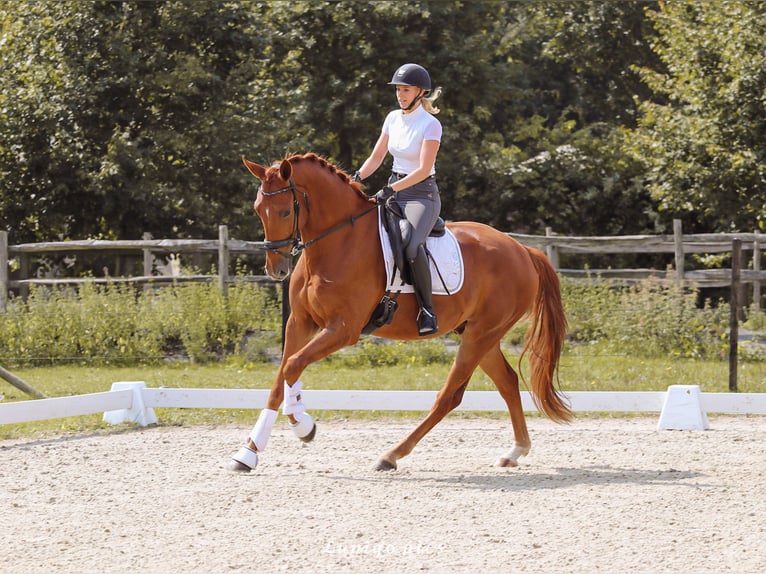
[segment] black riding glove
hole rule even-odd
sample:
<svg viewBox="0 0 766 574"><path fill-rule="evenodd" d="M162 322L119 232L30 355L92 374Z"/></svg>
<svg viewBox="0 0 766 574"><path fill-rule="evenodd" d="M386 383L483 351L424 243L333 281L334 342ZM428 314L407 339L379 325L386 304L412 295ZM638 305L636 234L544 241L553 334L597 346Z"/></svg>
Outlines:
<svg viewBox="0 0 766 574"><path fill-rule="evenodd" d="M357 170L353 175L351 178L351 181L354 182L361 183L362 181L359 170Z"/></svg>
<svg viewBox="0 0 766 574"><path fill-rule="evenodd" d="M385 186L373 196L378 204L384 204L388 199L394 195L394 190L389 186Z"/></svg>

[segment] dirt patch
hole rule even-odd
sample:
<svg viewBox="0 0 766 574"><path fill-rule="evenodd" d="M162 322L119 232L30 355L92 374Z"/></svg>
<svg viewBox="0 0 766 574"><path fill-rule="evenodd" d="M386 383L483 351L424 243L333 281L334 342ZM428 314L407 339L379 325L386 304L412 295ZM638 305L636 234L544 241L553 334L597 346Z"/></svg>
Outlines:
<svg viewBox="0 0 766 574"><path fill-rule="evenodd" d="M449 418L432 431L394 473L374 472L376 458L412 429L414 420L321 421L315 442L303 447L280 419L258 469L247 476L227 473L223 466L251 429L239 427L195 428L168 427L0 442L0 571L5 573L244 572L536 572L717 572L758 573L766 571L766 479L766 417L710 417L710 431L656 431L657 418L582 419L563 427L538 418L529 419L533 448L518 469L498 469L491 465L511 444L510 423L493 418Z"/></svg>

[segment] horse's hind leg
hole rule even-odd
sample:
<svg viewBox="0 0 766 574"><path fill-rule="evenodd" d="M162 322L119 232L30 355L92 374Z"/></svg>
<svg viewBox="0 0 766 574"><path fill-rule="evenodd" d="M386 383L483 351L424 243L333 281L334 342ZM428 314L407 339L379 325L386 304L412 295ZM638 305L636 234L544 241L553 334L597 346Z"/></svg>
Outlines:
<svg viewBox="0 0 766 574"><path fill-rule="evenodd" d="M499 344L488 352L481 360L479 364L480 368L492 379L506 403L510 414L514 435L514 447L506 454L499 458L496 464L502 467L514 467L518 465L518 458L529 453L531 443L524 415L519 388L518 376L514 370L507 361Z"/></svg>
<svg viewBox="0 0 766 574"><path fill-rule="evenodd" d="M451 411L459 405L471 376L478 365L480 357L487 345L482 346L478 341L470 341L464 336L451 369L444 386L439 392L435 401L425 419L406 437L391 450L383 455L376 466L376 470L392 470L397 468L397 460L409 454L420 440L439 422Z"/></svg>

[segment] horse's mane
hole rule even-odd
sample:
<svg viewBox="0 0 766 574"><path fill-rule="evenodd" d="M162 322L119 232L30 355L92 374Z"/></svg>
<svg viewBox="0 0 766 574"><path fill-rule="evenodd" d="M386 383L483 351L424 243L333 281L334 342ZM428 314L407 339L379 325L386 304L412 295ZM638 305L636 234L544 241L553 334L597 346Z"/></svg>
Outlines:
<svg viewBox="0 0 766 574"><path fill-rule="evenodd" d="M313 152L302 154L294 154L284 157L293 165L306 162L317 166L335 175L341 181L352 188L364 199L369 199L369 196L364 192L364 188L362 184L357 182L352 182L351 178L348 173L336 166L326 159Z"/></svg>

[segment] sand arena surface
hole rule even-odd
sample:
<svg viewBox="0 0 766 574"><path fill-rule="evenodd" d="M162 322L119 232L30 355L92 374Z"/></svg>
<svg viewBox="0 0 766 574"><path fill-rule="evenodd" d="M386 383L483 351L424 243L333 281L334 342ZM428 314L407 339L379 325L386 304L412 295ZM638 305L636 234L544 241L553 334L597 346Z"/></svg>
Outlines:
<svg viewBox="0 0 766 574"><path fill-rule="evenodd" d="M657 418L583 419L562 427L540 418L529 418L533 449L516 470L491 466L511 445L510 421L487 418L448 418L433 430L395 472L374 472L376 458L413 428L415 420L324 421L318 413L317 440L303 447L280 417L258 470L248 475L229 474L223 467L251 430L243 427L191 428L167 427L0 441L0 572L9 574L164 572L204 573L249 572L525 572L684 573L713 572L760 573L766 571L766 417L710 417L710 431L656 431Z"/></svg>

